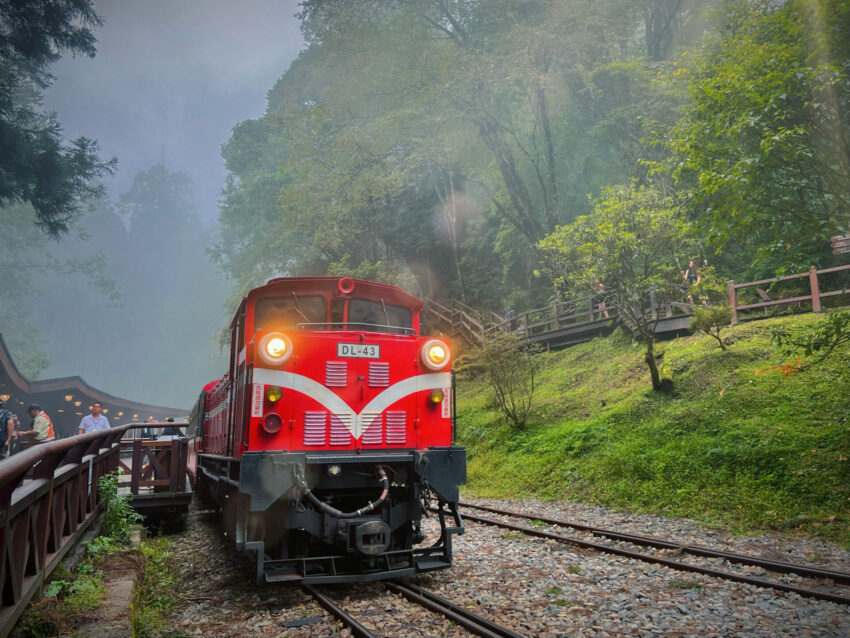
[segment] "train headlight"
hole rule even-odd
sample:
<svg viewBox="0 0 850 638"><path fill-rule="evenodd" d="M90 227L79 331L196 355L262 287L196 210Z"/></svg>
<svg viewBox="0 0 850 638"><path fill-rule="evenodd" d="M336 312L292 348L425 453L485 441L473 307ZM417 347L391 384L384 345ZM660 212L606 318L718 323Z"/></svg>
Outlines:
<svg viewBox="0 0 850 638"><path fill-rule="evenodd" d="M281 388L277 386L269 386L266 390L265 394L268 401L273 404L280 400L282 397L283 393Z"/></svg>
<svg viewBox="0 0 850 638"><path fill-rule="evenodd" d="M266 353L271 357L277 359L283 357L287 351L287 344L281 337L274 337L265 343L265 347Z"/></svg>
<svg viewBox="0 0 850 638"><path fill-rule="evenodd" d="M259 357L265 362L272 365L280 365L287 361L292 355L292 343L288 336L282 333L274 332L264 335L260 340L258 350Z"/></svg>
<svg viewBox="0 0 850 638"><path fill-rule="evenodd" d="M433 339L426 342L423 346L421 352L421 358L424 365L431 370L440 370L447 366L450 360L450 350L447 344L439 340Z"/></svg>
<svg viewBox="0 0 850 638"><path fill-rule="evenodd" d="M432 389L430 395L430 401L435 404L441 403L445 399L445 395L442 389Z"/></svg>

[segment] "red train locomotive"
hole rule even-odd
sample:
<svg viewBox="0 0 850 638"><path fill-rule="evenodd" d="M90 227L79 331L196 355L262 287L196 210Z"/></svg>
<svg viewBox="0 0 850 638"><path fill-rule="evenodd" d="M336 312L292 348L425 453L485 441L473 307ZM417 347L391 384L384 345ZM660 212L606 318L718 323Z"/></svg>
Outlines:
<svg viewBox="0 0 850 638"><path fill-rule="evenodd" d="M418 336L421 302L397 287L344 277L278 278L248 293L230 325L231 353L228 373L205 387L191 415L191 430L195 440L189 463L196 490L204 501L222 511L226 533L239 550L257 553L257 580L326 583L392 578L451 566L452 535L464 532L457 509L458 486L466 482L466 449L454 446L454 391L451 350L446 340ZM425 543L421 522L432 499L437 503L440 535L436 542Z"/></svg>

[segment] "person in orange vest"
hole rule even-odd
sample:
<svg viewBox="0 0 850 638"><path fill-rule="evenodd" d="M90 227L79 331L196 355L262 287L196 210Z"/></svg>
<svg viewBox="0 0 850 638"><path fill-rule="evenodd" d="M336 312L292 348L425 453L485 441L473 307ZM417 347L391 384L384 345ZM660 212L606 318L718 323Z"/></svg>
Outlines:
<svg viewBox="0 0 850 638"><path fill-rule="evenodd" d="M31 426L33 429L25 431L15 431L12 436L17 437L27 435L33 435L32 443L35 444L55 440L53 427L50 417L36 404L31 404L27 410L33 421Z"/></svg>

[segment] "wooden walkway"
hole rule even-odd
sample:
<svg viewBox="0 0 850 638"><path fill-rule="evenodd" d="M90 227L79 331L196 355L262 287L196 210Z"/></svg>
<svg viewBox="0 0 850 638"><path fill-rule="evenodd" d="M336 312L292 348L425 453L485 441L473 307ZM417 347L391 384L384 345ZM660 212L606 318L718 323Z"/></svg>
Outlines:
<svg viewBox="0 0 850 638"><path fill-rule="evenodd" d="M594 305L592 295L553 303L547 306L520 313L514 318L508 319L491 311L480 311L458 301L443 303L427 299L423 312L423 320L433 330L439 330L473 347L500 333L517 332L528 342L537 344L548 350L576 344L609 334L620 325L636 332L617 312L615 303L607 303L608 317L603 316ZM838 298L846 305L850 291L850 265L819 270L812 267L808 272L745 283L728 282L728 302L732 312L732 323L769 317L788 312L822 312L824 299ZM694 304L670 301L657 301L651 294L643 310L655 323L655 334L665 338L688 332ZM682 297L686 296L684 287Z"/></svg>

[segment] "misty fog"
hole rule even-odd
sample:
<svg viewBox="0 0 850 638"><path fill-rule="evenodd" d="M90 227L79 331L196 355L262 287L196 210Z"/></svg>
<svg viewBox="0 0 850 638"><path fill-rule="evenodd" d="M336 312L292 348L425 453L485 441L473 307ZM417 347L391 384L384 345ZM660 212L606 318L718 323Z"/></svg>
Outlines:
<svg viewBox="0 0 850 638"><path fill-rule="evenodd" d="M78 225L58 243L29 228L15 226L17 275L24 292L6 297L2 332L19 367L30 380L78 375L99 390L132 400L181 408L190 407L203 384L223 373L225 366L218 335L230 320L224 303L240 293L211 260L208 251L214 241L217 204L226 176L220 150L237 122L263 114L267 92L303 46L294 1L205 2L158 0L139 3L96 1L93 6L105 23L96 31L97 57L66 55L49 68L55 78L44 94L44 110L55 112L67 139L85 136L99 141L101 158L117 157L118 171L105 179L107 199L84 213Z"/></svg>

